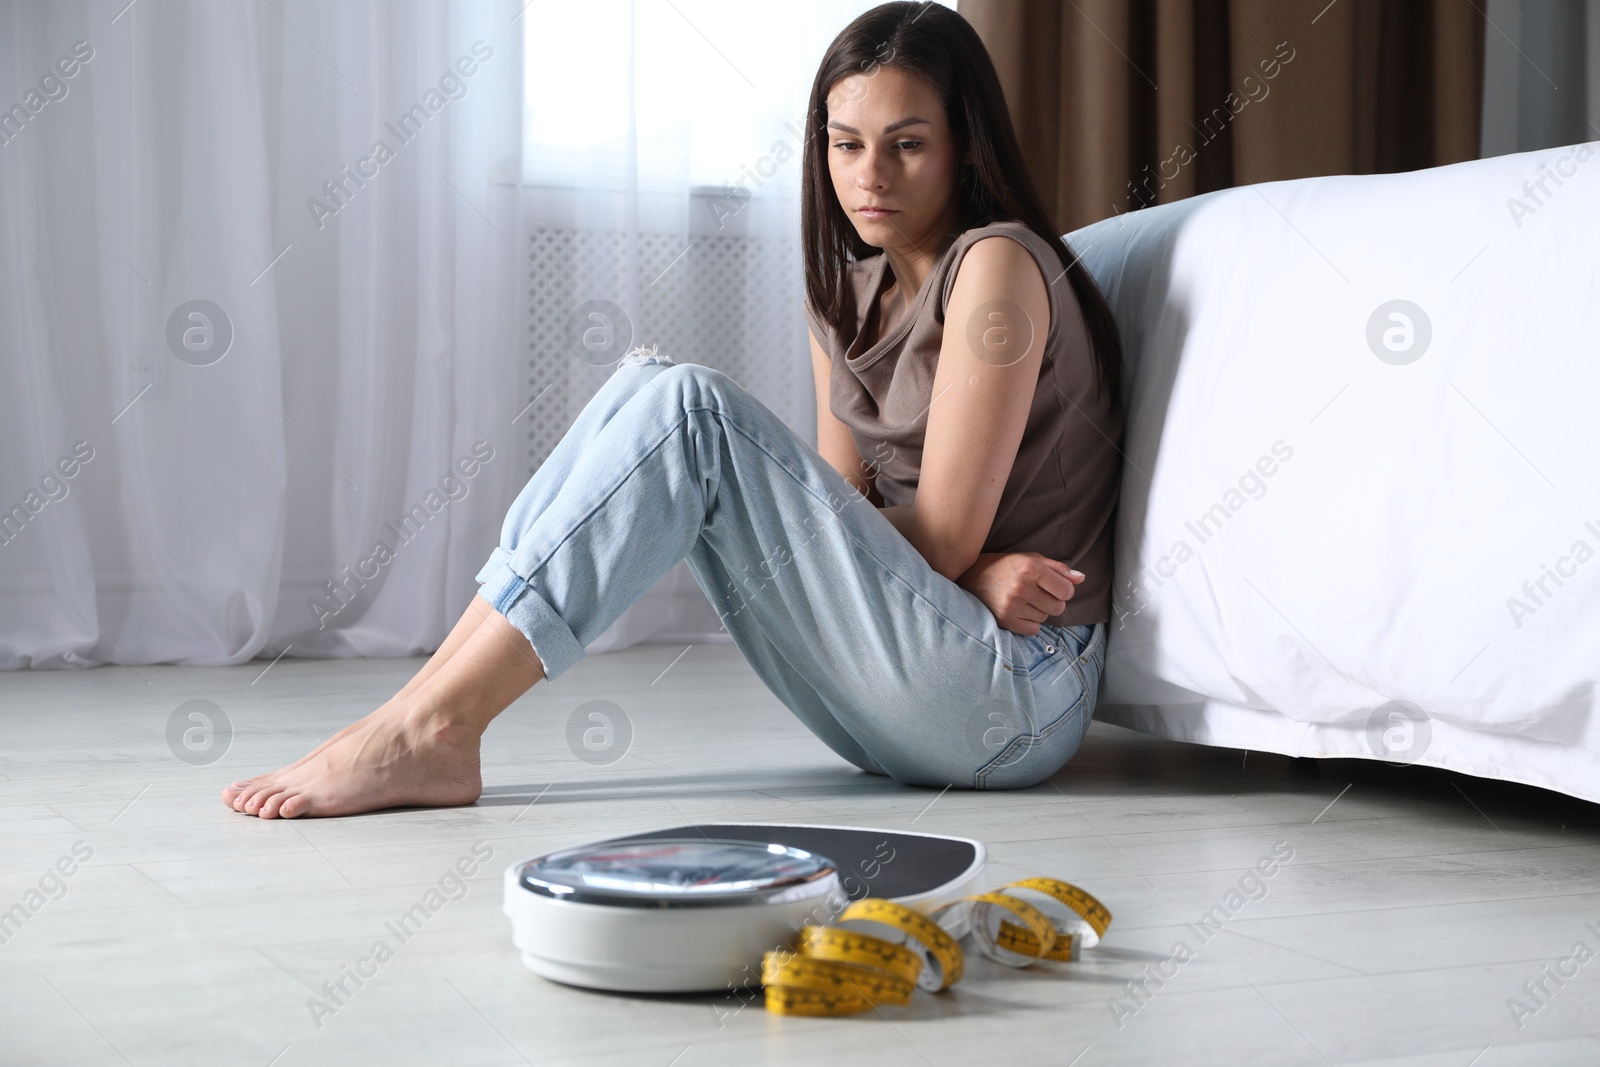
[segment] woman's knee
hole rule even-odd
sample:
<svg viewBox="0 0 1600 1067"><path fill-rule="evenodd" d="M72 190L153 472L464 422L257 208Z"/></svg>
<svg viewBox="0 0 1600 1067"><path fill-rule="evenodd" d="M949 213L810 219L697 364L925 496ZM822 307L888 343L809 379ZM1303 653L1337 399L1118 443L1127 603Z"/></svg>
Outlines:
<svg viewBox="0 0 1600 1067"><path fill-rule="evenodd" d="M667 366L652 380L651 385L667 398L682 407L710 405L722 410L743 391L737 383L725 373L712 367L690 362L676 362Z"/></svg>

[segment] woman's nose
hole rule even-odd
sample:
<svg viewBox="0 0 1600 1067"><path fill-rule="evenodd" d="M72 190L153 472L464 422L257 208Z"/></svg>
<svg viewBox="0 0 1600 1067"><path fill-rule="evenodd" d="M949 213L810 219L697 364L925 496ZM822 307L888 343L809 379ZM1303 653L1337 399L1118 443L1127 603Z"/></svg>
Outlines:
<svg viewBox="0 0 1600 1067"><path fill-rule="evenodd" d="M856 183L863 191L884 189L886 183L882 171L875 157L868 157L863 163L857 173Z"/></svg>

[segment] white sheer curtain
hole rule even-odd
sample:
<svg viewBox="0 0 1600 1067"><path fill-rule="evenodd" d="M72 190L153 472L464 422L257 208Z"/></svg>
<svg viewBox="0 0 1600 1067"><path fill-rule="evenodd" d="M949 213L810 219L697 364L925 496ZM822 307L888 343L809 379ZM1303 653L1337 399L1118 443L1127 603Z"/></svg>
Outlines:
<svg viewBox="0 0 1600 1067"><path fill-rule="evenodd" d="M222 664L264 655L404 655L434 648L465 605L510 499L607 372L592 356L549 343L585 301L608 301L629 318L630 339L697 362L724 363L808 435L812 410L801 320L794 186L804 90L825 42L865 3L823 3L764 17L757 8L685 0L571 5L507 1L0 2L0 190L0 667L62 667L112 662ZM597 649L715 626L682 567L597 643ZM787 135L794 157L756 181L739 179ZM553 89L540 71L565 71Z"/></svg>
<svg viewBox="0 0 1600 1067"><path fill-rule="evenodd" d="M799 5L753 4L740 0L594 0L580 5L536 5L527 13L526 145L522 169L533 260L529 273L532 390L550 389L535 409L543 418L529 430L529 461L540 460L610 368L587 365L615 357L625 338L730 373L810 441L815 437L815 402L803 321L798 202L803 117L811 81L827 42L872 0L825 0ZM618 648L641 639L727 640L686 566L680 564L590 648ZM598 354L583 351L584 328L611 343Z"/></svg>

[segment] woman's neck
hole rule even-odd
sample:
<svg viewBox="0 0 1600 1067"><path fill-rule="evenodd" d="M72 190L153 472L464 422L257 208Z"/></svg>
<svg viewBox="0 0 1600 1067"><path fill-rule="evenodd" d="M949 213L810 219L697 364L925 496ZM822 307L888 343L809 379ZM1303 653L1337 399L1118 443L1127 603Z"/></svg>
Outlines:
<svg viewBox="0 0 1600 1067"><path fill-rule="evenodd" d="M895 280L895 294L908 313L933 266L945 238L958 220L959 216L956 206L952 205L949 211L934 225L914 240L908 240L898 245L884 247L884 255Z"/></svg>

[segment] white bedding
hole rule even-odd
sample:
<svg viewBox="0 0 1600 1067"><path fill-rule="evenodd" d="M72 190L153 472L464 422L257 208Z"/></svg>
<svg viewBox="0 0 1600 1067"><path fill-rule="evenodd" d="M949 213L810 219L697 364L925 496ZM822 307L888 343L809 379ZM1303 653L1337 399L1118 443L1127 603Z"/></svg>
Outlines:
<svg viewBox="0 0 1600 1067"><path fill-rule="evenodd" d="M1442 766L1600 800L1600 192L1600 142L1391 175L1322 177L1239 187L1110 218L1067 235L1110 299L1123 335L1129 420L1116 543L1116 595L1098 718L1186 741L1312 756L1359 756ZM1380 307L1403 299L1422 315L1373 321Z"/></svg>

